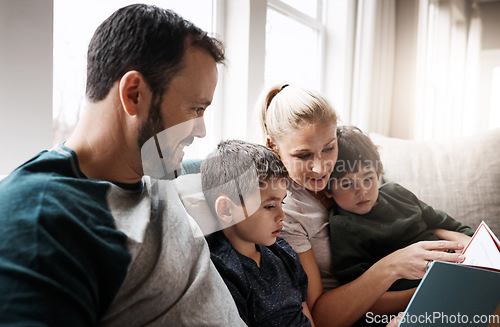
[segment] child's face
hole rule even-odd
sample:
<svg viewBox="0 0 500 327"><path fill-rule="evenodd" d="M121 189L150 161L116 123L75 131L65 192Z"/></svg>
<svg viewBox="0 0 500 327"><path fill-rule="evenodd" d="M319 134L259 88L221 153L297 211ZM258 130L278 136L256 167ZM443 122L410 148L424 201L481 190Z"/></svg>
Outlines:
<svg viewBox="0 0 500 327"><path fill-rule="evenodd" d="M282 205L283 201L286 196L286 181L282 179L278 180L274 179L269 181L264 185L260 187L260 194L261 200L260 205L255 212L245 219L233 226L234 230L234 234L239 240L239 242L253 243L268 246L274 244L283 227L283 222L285 215L282 209Z"/></svg>
<svg viewBox="0 0 500 327"><path fill-rule="evenodd" d="M369 212L376 203L378 196L378 177L374 168L370 167L362 167L357 173L349 173L340 179L331 181L331 194L338 206L347 211L357 214L365 214Z"/></svg>

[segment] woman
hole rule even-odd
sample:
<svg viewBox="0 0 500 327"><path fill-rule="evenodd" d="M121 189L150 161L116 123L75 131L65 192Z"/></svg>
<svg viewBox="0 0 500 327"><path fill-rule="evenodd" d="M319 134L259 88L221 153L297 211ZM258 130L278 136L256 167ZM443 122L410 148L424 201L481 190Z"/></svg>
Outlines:
<svg viewBox="0 0 500 327"><path fill-rule="evenodd" d="M347 284L340 286L330 272L330 252L328 226L328 212L333 204L326 196L324 191L338 156L336 133L337 115L325 99L315 92L291 86L285 85L280 88L276 87L270 90L266 95L261 114L262 126L267 139L267 145L277 153L286 167L293 182L289 184L288 193L283 208L287 216L282 235L296 251L309 279L308 294L308 305L311 310L316 326L349 326L354 324L370 311L375 315L393 314L404 310L415 290L387 292L388 288L398 279L419 279L423 277L428 263L433 260L460 262L465 258L458 253L447 253L448 248L459 251L464 247L457 242L445 241L420 242L397 251L380 260L357 279Z"/></svg>

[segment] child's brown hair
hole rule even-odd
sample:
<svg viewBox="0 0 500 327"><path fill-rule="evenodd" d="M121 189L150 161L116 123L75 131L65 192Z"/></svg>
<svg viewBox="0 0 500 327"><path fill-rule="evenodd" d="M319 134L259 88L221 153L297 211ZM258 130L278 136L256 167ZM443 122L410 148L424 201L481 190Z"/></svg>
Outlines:
<svg viewBox="0 0 500 327"><path fill-rule="evenodd" d="M358 127L352 126L340 126L337 128L338 150L338 158L330 178L329 187L334 180L337 180L349 173L355 173L364 167L374 167L378 177L383 173L383 167L377 147L366 134L363 133Z"/></svg>

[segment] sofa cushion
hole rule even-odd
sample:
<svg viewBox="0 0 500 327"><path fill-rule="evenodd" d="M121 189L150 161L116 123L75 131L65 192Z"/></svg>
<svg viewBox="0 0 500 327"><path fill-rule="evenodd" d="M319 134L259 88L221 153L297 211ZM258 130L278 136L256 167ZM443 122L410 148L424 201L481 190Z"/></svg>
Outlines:
<svg viewBox="0 0 500 327"><path fill-rule="evenodd" d="M496 235L500 236L500 128L472 136L440 142L434 142L406 140L387 137L377 134L369 134L373 141L379 148L384 169L383 180L397 182L409 189L423 201L437 209L443 210L459 221L475 229L483 219Z"/></svg>
<svg viewBox="0 0 500 327"><path fill-rule="evenodd" d="M212 213L207 203L202 189L201 180L201 173L194 173L180 176L174 180L174 186L187 212L198 224L204 235L210 234L220 229L220 226L216 217Z"/></svg>

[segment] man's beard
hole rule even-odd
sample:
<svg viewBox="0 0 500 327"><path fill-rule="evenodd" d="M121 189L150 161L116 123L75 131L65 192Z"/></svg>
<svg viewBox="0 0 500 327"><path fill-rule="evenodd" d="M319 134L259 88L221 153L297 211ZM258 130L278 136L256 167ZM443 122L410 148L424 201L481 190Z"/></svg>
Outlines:
<svg viewBox="0 0 500 327"><path fill-rule="evenodd" d="M163 119L161 113L161 97L155 97L149 109L148 116L147 120L140 126L137 141L140 150L145 142L163 130Z"/></svg>
<svg viewBox="0 0 500 327"><path fill-rule="evenodd" d="M137 142L141 152L141 158L142 162L143 174L148 175L157 179L175 179L181 172L181 166L180 162L182 158L177 162L174 157L175 148L174 144L169 144L169 140L174 142L177 138L175 134L179 127L173 126L167 129L164 128L163 119L161 112L161 97L154 98L150 107L147 120L141 125L138 134ZM185 139L191 143L192 137Z"/></svg>

